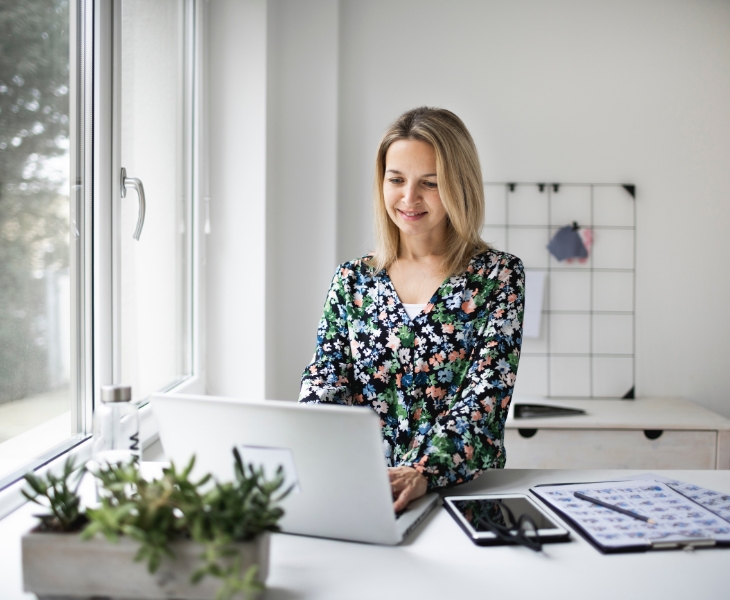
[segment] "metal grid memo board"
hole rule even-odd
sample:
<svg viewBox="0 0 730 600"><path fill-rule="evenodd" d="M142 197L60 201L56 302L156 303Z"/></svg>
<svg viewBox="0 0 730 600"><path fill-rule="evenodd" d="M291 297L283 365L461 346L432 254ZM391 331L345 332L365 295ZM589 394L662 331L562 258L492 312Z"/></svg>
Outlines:
<svg viewBox="0 0 730 600"><path fill-rule="evenodd" d="M636 225L635 186L630 184L485 183L486 217L481 236L495 248L515 255L522 259L529 282L531 271L542 271L545 275L539 338L524 338L515 391L516 396L602 398L633 398L635 378L635 299ZM558 262L547 250L547 244L559 228L571 224L590 229L593 237L587 261Z"/></svg>

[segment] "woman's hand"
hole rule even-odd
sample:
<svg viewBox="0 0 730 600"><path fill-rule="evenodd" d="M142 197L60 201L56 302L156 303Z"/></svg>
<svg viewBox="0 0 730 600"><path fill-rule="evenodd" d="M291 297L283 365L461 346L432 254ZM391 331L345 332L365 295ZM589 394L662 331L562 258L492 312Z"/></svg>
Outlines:
<svg viewBox="0 0 730 600"><path fill-rule="evenodd" d="M405 509L410 501L414 500L424 495L427 490L427 481L425 477L415 469L411 467L401 466L389 468L390 481L392 489L394 501L394 508L395 512L399 512Z"/></svg>

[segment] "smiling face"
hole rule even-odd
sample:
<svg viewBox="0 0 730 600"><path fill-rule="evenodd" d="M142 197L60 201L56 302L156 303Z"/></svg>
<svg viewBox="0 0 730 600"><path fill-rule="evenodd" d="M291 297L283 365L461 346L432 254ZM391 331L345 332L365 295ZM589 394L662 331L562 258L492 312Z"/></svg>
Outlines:
<svg viewBox="0 0 730 600"><path fill-rule="evenodd" d="M401 234L401 243L418 240L438 246L445 239L447 215L439 194L436 167L436 153L429 143L420 140L402 139L392 143L387 151L385 159L385 172L383 184L383 195L387 212L391 219L399 229Z"/></svg>

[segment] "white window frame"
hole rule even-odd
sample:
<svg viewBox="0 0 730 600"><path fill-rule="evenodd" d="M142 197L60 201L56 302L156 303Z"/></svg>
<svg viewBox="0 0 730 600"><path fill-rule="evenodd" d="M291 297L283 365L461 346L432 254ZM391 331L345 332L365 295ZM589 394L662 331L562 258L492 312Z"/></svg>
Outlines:
<svg viewBox="0 0 730 600"><path fill-rule="evenodd" d="M100 39L110 48L102 49L113 62L105 72L114 74L104 82L107 97L104 101L104 126L113 143L106 149L112 153L100 164L109 166L104 172L98 197L113 198L112 202L102 203L103 219L98 225L105 231L111 232L108 238L96 237L104 247L97 250L104 253L104 266L113 262L112 273L104 272L94 279L101 285L95 296L100 302L100 306L95 306L95 315L104 314L103 337L96 340L95 373L95 398L101 385L119 382L121 350L119 339L121 294L119 282L120 235L129 235L113 225L120 220L119 174L121 170L121 143L119 115L121 102L121 20L122 0L107 2L96 0L96 4L104 11L111 12L106 28L111 34ZM203 86L201 82L205 61L205 15L206 3L199 0L186 0L186 39L194 41L186 46L185 67L185 89L186 99L184 112L187 125L185 132L186 191L192 208L193 233L189 250L192 272L191 375L167 391L182 393L205 393L205 379L204 272L205 225L200 201L204 197L207 172L201 168L202 147L205 119ZM157 427L148 403L140 409L140 439L143 449L158 440Z"/></svg>
<svg viewBox="0 0 730 600"><path fill-rule="evenodd" d="M120 76L121 0L71 0L71 35L78 39L80 64L71 66L72 80L82 99L78 113L84 122L71 133L81 132L84 139L81 155L83 176L76 202L71 194L72 228L78 221L80 235L77 247L71 247L72 331L72 389L77 391L71 414L79 433L28 467L41 474L49 470L59 472L67 457L72 455L80 465L91 457L93 407L101 386L113 382L118 369L120 350L115 324L120 294L114 278L118 270L119 231L115 231L115 213L119 208L120 139L119 134ZM207 3L202 0L185 0L187 38L194 42L186 46L186 97L193 101L186 103L186 161L189 173L186 188L192 210L192 233L189 251L191 270L191 375L168 391L183 393L206 393L205 320L206 244L208 192L206 95ZM0 519L26 502L20 491L25 486L22 478L0 491ZM140 409L140 440L144 450L158 439L158 428L148 403ZM93 186L83 186L84 182L93 182Z"/></svg>

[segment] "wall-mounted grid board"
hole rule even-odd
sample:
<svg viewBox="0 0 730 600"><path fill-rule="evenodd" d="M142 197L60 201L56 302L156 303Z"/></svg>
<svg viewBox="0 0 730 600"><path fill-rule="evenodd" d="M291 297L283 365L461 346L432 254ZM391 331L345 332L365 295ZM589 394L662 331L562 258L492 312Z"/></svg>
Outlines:
<svg viewBox="0 0 730 600"><path fill-rule="evenodd" d="M539 338L524 338L515 391L516 396L609 398L633 397L635 377L635 302L636 232L635 186L626 184L485 183L486 217L481 236L495 248L515 255L522 259L526 271L541 271L545 273ZM559 261L547 251L547 245L559 228L574 223L591 230L593 241L587 261Z"/></svg>

